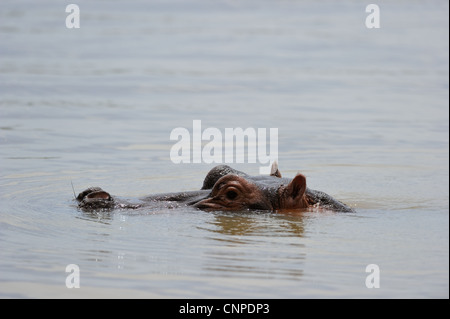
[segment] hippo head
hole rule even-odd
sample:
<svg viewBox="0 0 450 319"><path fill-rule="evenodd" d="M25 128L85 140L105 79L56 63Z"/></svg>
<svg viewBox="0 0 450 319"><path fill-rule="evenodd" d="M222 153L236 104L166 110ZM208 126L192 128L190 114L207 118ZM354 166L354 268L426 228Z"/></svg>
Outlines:
<svg viewBox="0 0 450 319"><path fill-rule="evenodd" d="M336 211L353 212L353 209L322 192L308 189L306 185L306 179L304 175L298 174L292 179L282 178L277 166L274 162L270 176L252 176L225 165L221 165L211 169L204 180L202 189L198 191L171 193L152 195L142 199L139 204L129 203L113 197L108 193L97 187L86 189L75 198L79 202L78 207L84 210L89 210L123 208L129 208L133 209L152 205L156 202L176 202L178 206L183 204L205 210L217 210L236 211L249 209L260 210L300 209L312 206L325 208Z"/></svg>
<svg viewBox="0 0 450 319"><path fill-rule="evenodd" d="M298 173L293 180L282 178L276 163L272 167L272 172L270 176L251 176L239 171L233 169L225 165L218 166L212 169L206 177L202 189L212 189L207 197L197 202L193 206L198 208L208 210L228 210L233 211L247 209L267 210L286 209L307 208L308 204L305 193L306 191L306 179L304 175Z"/></svg>

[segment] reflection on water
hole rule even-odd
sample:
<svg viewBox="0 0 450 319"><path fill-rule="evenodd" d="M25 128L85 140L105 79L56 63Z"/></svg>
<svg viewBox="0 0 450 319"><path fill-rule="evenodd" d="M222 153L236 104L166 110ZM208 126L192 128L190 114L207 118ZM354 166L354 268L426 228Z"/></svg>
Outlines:
<svg viewBox="0 0 450 319"><path fill-rule="evenodd" d="M109 210L98 210L96 211L82 211L82 215L77 217L78 218L86 219L87 220L106 224L110 224L111 221L114 217L114 212Z"/></svg>
<svg viewBox="0 0 450 319"><path fill-rule="evenodd" d="M189 249L192 253L189 258L194 265L200 262L203 274L215 277L235 277L259 279L274 279L299 280L303 273L303 264L306 257L302 240L304 233L304 216L298 213L288 214L275 214L267 212L203 212L190 207L185 207L174 209L157 209L146 207L144 209L88 212L81 211L78 218L114 228L120 225L117 232L103 228L95 228L86 234L91 242L88 249L84 249L85 260L95 262L113 261L114 266L118 269L133 269L134 259L145 260L149 265L149 271L156 274L177 273L189 273L193 271L191 265L178 270L180 262L178 256L187 254L177 245L172 245L179 240L178 236L167 238L166 230L159 225L143 238L137 235L132 243L127 241L121 250L92 249L93 245L101 247L108 246L111 241L116 241L120 233L127 234L127 224L136 222L136 219L147 218L172 215L175 220L177 215L183 220L187 217L197 219L198 226L194 226L199 232L189 235L202 239L201 245L197 246L192 238L193 245ZM127 245L139 245L140 242L146 246L144 255L133 253L133 248ZM150 246L142 243L153 242ZM152 223L151 219L144 223ZM156 260L159 265L153 264Z"/></svg>
<svg viewBox="0 0 450 319"><path fill-rule="evenodd" d="M213 229L208 229L209 231L227 235L238 236L251 236L302 237L304 230L304 226L301 212L295 215L283 214L274 214L266 212L247 212L228 212L212 213L215 218L209 223L214 226Z"/></svg>
<svg viewBox="0 0 450 319"><path fill-rule="evenodd" d="M274 278L297 279L303 274L302 265L306 254L302 251L303 245L300 240L303 235L304 227L301 215L295 217L291 216L276 215L269 213L252 213L246 212L222 213L213 213L214 219L199 229L208 230L212 235L206 235L207 239L213 241L210 248L205 251L206 259L204 269L209 272L226 276L233 276L259 278Z"/></svg>

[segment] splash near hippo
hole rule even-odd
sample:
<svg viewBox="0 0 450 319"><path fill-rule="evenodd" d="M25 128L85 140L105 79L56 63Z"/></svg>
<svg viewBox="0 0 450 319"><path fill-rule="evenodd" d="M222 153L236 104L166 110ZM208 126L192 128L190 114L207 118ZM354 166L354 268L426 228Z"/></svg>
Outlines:
<svg viewBox="0 0 450 319"><path fill-rule="evenodd" d="M138 203L130 203L115 197L98 187L89 188L79 194L76 198L79 208L86 210L113 209L117 208L126 209L134 209L142 207L151 206L156 202L168 202L168 207L179 206L191 206L202 210L215 211L235 211L254 210L273 211L303 209L312 207L341 212L354 212L353 209L323 192L309 189L306 185L306 177L299 173L293 179L283 178L276 162L271 166L271 175L252 176L225 165L219 165L210 170L204 180L202 188L196 191L152 195L140 199Z"/></svg>

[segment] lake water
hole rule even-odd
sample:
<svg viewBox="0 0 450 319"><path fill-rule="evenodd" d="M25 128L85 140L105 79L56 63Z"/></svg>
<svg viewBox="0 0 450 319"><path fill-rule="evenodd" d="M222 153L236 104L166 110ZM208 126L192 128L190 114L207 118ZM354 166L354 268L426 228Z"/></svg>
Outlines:
<svg viewBox="0 0 450 319"><path fill-rule="evenodd" d="M81 12L81 29L67 29L65 4L55 0L33 1L1 0L0 5L0 298L116 297L187 298L449 298L449 10L447 1L379 1L381 29L367 29L365 5L359 1L177 1L77 1ZM293 177L299 171L306 175L309 187L324 191L357 209L351 214L326 212L246 213L204 212L191 208L82 213L73 200L72 182L77 193L90 186L100 186L112 194L133 198L155 193L199 189L206 174L215 164L174 164L170 159L170 131L180 126L192 131L193 120L202 120L202 128L278 128L279 167L284 177ZM80 268L80 289L66 289L66 268L71 263ZM380 288L366 288L366 265L377 264L380 270ZM242 163L231 166L257 176L260 164Z"/></svg>

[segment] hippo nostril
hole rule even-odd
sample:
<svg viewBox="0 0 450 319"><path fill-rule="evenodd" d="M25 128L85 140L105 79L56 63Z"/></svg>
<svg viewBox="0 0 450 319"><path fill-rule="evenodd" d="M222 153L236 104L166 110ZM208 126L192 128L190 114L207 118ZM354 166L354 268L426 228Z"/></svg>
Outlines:
<svg viewBox="0 0 450 319"><path fill-rule="evenodd" d="M111 200L111 196L107 192L103 191L97 191L99 192L94 192L87 195L86 198L89 199L98 199Z"/></svg>
<svg viewBox="0 0 450 319"><path fill-rule="evenodd" d="M78 204L79 208L86 210L110 209L114 208L115 203L113 198L106 192L102 191L98 191L100 192L95 192L88 195Z"/></svg>
<svg viewBox="0 0 450 319"><path fill-rule="evenodd" d="M101 188L97 187L91 187L80 193L76 199L79 201L81 201L85 198L89 196L90 194L98 192L103 191Z"/></svg>

